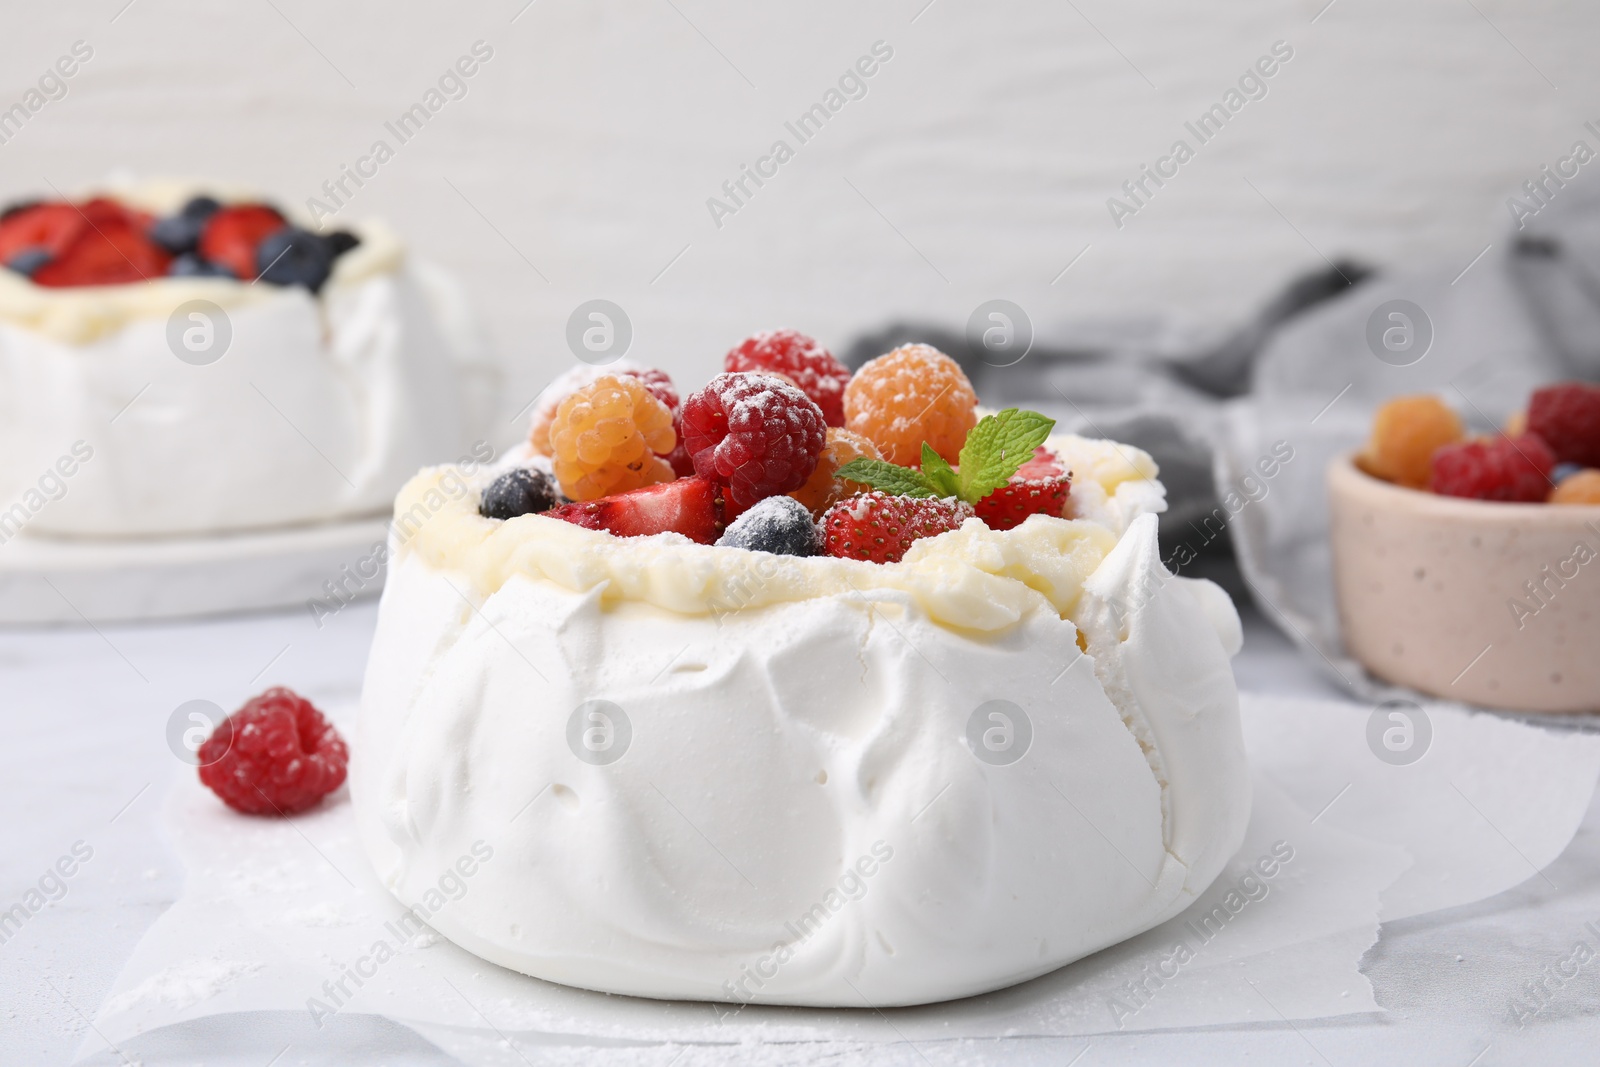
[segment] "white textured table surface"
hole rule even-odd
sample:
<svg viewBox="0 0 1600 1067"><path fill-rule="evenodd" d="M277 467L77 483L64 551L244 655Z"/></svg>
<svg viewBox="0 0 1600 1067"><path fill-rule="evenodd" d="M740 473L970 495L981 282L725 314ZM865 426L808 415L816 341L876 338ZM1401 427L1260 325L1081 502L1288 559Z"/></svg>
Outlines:
<svg viewBox="0 0 1600 1067"><path fill-rule="evenodd" d="M302 611L196 623L0 632L0 810L8 831L0 855L0 908L9 907L79 840L94 854L66 883L67 891L0 944L0 1064L67 1064L75 1055L98 1005L144 930L179 893L182 872L159 831L156 802L175 770L164 732L171 711L186 700L203 697L230 708L268 684L281 683L322 698L356 693L375 617L373 603L352 606L318 630ZM1388 925L1363 965L1388 1013L1333 1021L1080 1038L763 1049L762 1063L864 1062L894 1064L981 1062L1076 1064L1173 1063L1441 1064L1592 1063L1600 1026L1595 997L1599 958L1552 994L1547 1007L1520 1032L1511 1021L1510 1003L1543 968L1569 956L1577 942L1600 943L1584 924L1600 920L1600 811L1594 808L1567 853L1539 878L1477 905ZM449 1064L458 1062L403 1027L372 1017L337 1020L318 1033L298 1015L222 1016L152 1034L122 1047L129 1058L144 1064L351 1064ZM1247 617L1247 646L1236 664L1241 689L1292 696L1337 697L1259 617ZM749 1062L755 1049L641 1048L610 1053L638 1063ZM585 1049L519 1042L515 1051L529 1063L585 1062ZM85 1062L119 1064L122 1058L107 1052Z"/></svg>

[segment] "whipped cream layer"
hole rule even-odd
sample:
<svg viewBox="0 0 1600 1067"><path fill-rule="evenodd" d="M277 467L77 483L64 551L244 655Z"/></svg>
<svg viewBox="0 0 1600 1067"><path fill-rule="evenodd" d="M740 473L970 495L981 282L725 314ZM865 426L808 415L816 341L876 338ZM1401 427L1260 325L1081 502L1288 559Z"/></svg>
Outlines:
<svg viewBox="0 0 1600 1067"><path fill-rule="evenodd" d="M468 443L460 407L458 359L472 359L476 343L455 286L435 272L409 262L397 238L379 224L356 226L363 243L341 258L319 297L302 289L217 279L168 278L130 285L49 289L0 270L0 511L25 500L29 534L109 537L218 532L292 525L380 513L419 465L461 456ZM200 367L180 361L168 343L168 319L180 305L197 298L221 306L231 328L232 342L218 361ZM158 186L114 192L125 201L165 211L184 201L197 187ZM49 478L41 498L38 481L80 440L93 454L67 478Z"/></svg>
<svg viewBox="0 0 1600 1067"><path fill-rule="evenodd" d="M469 512L475 493L451 494L427 471L401 495L389 576L365 682L350 779L360 833L381 879L403 904L437 903L439 879L480 841L493 850L460 898L427 910L430 925L485 959L553 982L647 997L828 1006L909 1005L978 994L1033 977L1153 926L1188 906L1241 843L1249 812L1248 779L1229 658L1240 646L1238 619L1220 588L1166 574L1156 548L1159 482L1110 462L1102 481L1088 466L1072 490L1087 514L1069 521L1035 516L1015 531L990 532L977 523L918 544L902 564L788 558L691 544L672 535L622 540L535 516L492 524ZM603 766L579 757L585 708L617 708L611 741L626 734L622 757ZM1032 729L1020 760L999 762L968 737L995 726L985 704Z"/></svg>

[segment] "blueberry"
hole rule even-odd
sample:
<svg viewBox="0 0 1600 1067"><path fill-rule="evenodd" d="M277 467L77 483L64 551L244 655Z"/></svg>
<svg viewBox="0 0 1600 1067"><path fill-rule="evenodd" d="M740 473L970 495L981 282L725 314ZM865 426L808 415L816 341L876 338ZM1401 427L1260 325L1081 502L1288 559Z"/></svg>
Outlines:
<svg viewBox="0 0 1600 1067"><path fill-rule="evenodd" d="M359 237L346 231L335 231L327 235L327 240L334 256L337 257L358 246L361 242Z"/></svg>
<svg viewBox="0 0 1600 1067"><path fill-rule="evenodd" d="M203 259L194 253L190 252L177 256L170 264L168 274L175 277L207 277L234 278L233 273L226 266Z"/></svg>
<svg viewBox="0 0 1600 1067"><path fill-rule="evenodd" d="M483 493L479 511L483 517L504 520L521 515L547 511L563 501L554 480L550 475L540 470L525 468L514 468L498 477Z"/></svg>
<svg viewBox="0 0 1600 1067"><path fill-rule="evenodd" d="M171 254L178 255L191 252L197 247L204 224L204 219L191 217L181 214L158 219L149 229L148 235L151 240Z"/></svg>
<svg viewBox="0 0 1600 1067"><path fill-rule="evenodd" d="M319 292L331 272L334 255L327 239L315 233L291 227L280 230L264 238L257 248L256 259L260 280L281 286L302 285L314 293Z"/></svg>
<svg viewBox="0 0 1600 1067"><path fill-rule="evenodd" d="M821 534L808 509L790 496L775 496L760 501L742 514L730 525L716 543L718 547L728 547L793 556L813 556L820 551Z"/></svg>
<svg viewBox="0 0 1600 1067"><path fill-rule="evenodd" d="M51 255L47 249L40 247L24 248L13 255L5 265L10 269L25 276L30 277L41 267L51 260Z"/></svg>
<svg viewBox="0 0 1600 1067"><path fill-rule="evenodd" d="M1572 463L1559 463L1553 469L1550 476L1552 482L1558 484L1567 478L1583 469L1580 464Z"/></svg>
<svg viewBox="0 0 1600 1067"><path fill-rule="evenodd" d="M179 212L182 217L203 222L222 207L220 202L213 197L202 195L190 199Z"/></svg>

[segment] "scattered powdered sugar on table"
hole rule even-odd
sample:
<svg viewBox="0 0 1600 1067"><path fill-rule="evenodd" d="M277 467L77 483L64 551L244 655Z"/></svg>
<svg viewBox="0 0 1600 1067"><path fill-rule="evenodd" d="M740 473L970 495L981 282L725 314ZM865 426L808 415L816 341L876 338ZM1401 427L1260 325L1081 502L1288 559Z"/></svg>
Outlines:
<svg viewBox="0 0 1600 1067"><path fill-rule="evenodd" d="M103 1010L109 1013L121 1012L150 1003L160 1003L178 1012L213 997L241 978L259 971L263 965L259 963L210 958L181 961L155 973L133 988L109 998Z"/></svg>

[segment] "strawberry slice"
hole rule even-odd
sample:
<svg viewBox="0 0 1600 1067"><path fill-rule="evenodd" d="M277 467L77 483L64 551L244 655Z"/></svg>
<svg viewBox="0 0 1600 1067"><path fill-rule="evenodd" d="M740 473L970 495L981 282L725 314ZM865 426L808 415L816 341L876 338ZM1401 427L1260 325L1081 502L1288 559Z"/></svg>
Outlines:
<svg viewBox="0 0 1600 1067"><path fill-rule="evenodd" d="M1024 479L1020 470L1009 483L986 496L975 505L976 514L993 530L1008 530L1020 525L1030 515L1038 513L1058 517L1063 516L1070 487L1070 477L1064 473ZM1037 458L1024 467L1041 462Z"/></svg>
<svg viewBox="0 0 1600 1067"><path fill-rule="evenodd" d="M33 249L42 249L52 258L61 253L86 224L83 215L71 204L63 202L47 202L26 207L7 215L0 222L0 263L9 263L20 253Z"/></svg>
<svg viewBox="0 0 1600 1067"><path fill-rule="evenodd" d="M1066 470L1056 453L1044 445L1039 445L1034 452L1034 456L1020 467L1012 480L1023 480L1045 478L1067 474Z"/></svg>
<svg viewBox="0 0 1600 1067"><path fill-rule="evenodd" d="M265 205L250 204L222 207L209 217L201 234L198 250L203 260L224 265L240 280L253 280L258 274L256 250L264 238L288 225L283 216L274 209Z"/></svg>
<svg viewBox="0 0 1600 1067"><path fill-rule="evenodd" d="M109 200L93 200L72 211L78 215L80 224L64 247L32 275L36 285L52 287L124 284L164 277L172 258L146 237L147 219L144 215L127 211Z"/></svg>
<svg viewBox="0 0 1600 1067"><path fill-rule="evenodd" d="M721 532L718 511L717 486L701 478L684 478L593 500L562 505L546 513L550 517L563 520L589 529L604 530L621 537L644 536L666 532L678 532L703 545L714 543Z"/></svg>

